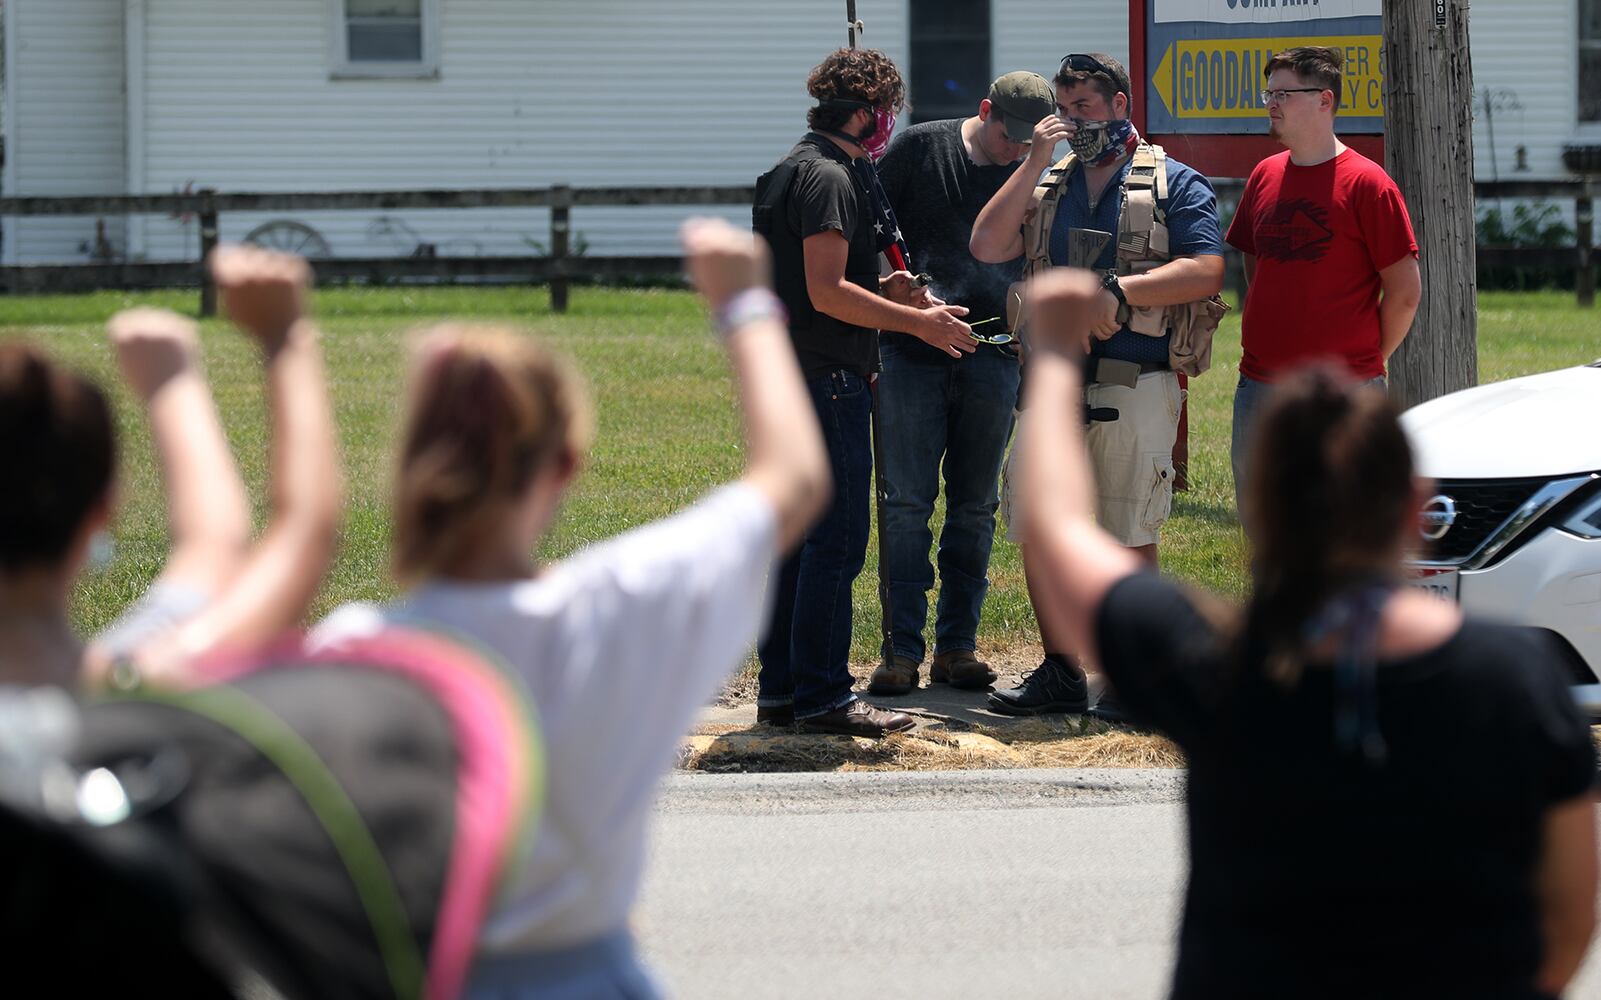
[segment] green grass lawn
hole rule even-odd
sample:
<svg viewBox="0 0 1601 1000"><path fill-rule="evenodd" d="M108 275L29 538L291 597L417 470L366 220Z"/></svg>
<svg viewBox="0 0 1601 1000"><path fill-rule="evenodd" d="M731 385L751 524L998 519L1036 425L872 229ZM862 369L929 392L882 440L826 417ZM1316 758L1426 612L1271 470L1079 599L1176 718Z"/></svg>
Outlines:
<svg viewBox="0 0 1601 1000"><path fill-rule="evenodd" d="M670 512L740 471L742 450L727 368L706 330L698 300L685 292L576 289L567 315L552 315L544 288L329 289L318 296L349 489L343 546L312 614L318 617L345 600L383 598L395 592L386 570L390 457L401 413L400 390L407 330L451 316L516 324L548 339L574 357L593 385L598 417L598 444L541 555L550 559ZM193 313L195 292L0 298L0 336L25 336L113 389L122 441L121 511L115 528L118 557L108 569L86 576L76 594L75 623L86 631L100 628L145 587L160 566L167 538L155 465L140 411L117 380L101 326L111 313L130 304L155 304ZM1244 593L1244 555L1234 511L1228 456L1231 395L1239 352L1238 312L1219 331L1212 371L1191 383L1190 491L1179 495L1162 540L1163 566L1171 574L1233 597ZM1576 309L1571 293L1485 293L1480 308L1480 373L1486 381L1585 362L1601 354L1601 314ZM220 322L202 327L206 363L223 417L248 483L260 498L266 473L265 419L257 359L249 345ZM997 538L980 641L983 649L1005 649L1038 642L1015 546ZM876 540L857 586L853 660L877 657Z"/></svg>

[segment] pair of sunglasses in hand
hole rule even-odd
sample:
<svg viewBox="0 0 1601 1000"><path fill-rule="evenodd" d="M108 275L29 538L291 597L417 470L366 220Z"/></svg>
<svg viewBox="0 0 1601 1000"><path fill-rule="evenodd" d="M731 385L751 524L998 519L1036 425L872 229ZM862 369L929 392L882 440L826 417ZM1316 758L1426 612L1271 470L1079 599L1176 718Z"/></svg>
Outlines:
<svg viewBox="0 0 1601 1000"><path fill-rule="evenodd" d="M979 328L991 324L1001 322L1003 318L997 316L971 324L970 337L979 342L998 346L1014 343L1016 339L1014 332L1003 330L995 333L979 332Z"/></svg>

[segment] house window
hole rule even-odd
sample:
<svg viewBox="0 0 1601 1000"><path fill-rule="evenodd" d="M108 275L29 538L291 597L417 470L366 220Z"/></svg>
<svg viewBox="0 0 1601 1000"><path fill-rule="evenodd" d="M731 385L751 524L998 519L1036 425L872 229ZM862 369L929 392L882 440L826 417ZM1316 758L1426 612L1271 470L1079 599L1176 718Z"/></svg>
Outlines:
<svg viewBox="0 0 1601 1000"><path fill-rule="evenodd" d="M1578 121L1589 123L1601 122L1601 0L1579 0L1580 29L1579 34Z"/></svg>
<svg viewBox="0 0 1601 1000"><path fill-rule="evenodd" d="M335 11L336 62L335 77L424 77L437 75L437 0L333 0Z"/></svg>
<svg viewBox="0 0 1601 1000"><path fill-rule="evenodd" d="M991 0L912 0L909 6L910 73L908 82L913 122L968 117L977 113L978 103L986 97L991 80Z"/></svg>

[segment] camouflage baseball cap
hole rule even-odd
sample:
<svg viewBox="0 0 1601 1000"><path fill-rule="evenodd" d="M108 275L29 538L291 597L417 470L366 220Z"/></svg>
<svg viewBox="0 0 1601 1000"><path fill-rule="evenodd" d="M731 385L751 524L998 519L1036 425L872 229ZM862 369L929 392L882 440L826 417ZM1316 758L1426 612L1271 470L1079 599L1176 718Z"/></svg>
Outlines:
<svg viewBox="0 0 1601 1000"><path fill-rule="evenodd" d="M1019 143L1030 143L1035 124L1055 111L1055 91L1047 79L1036 73L1025 71L1015 71L1001 76L992 83L988 96L993 109L1001 115L1009 140Z"/></svg>

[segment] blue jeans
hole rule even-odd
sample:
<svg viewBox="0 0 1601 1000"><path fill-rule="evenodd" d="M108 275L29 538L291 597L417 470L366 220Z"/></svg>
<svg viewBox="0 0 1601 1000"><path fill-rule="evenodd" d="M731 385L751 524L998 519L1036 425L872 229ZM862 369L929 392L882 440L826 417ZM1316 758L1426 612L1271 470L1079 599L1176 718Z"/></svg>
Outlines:
<svg viewBox="0 0 1601 1000"><path fill-rule="evenodd" d="M981 608L989 586L987 571L994 534L998 477L1014 421L1020 373L1017 359L984 348L955 362L919 360L886 340L881 348L883 370L878 387L880 453L887 492L880 523L883 582L880 595L886 617L883 656L899 655L920 663L924 657L929 591L934 586L934 571L929 559L932 537L929 525L943 473L947 512L938 547L939 594L936 613L935 653L975 649Z"/></svg>
<svg viewBox="0 0 1601 1000"><path fill-rule="evenodd" d="M821 426L833 477L833 500L821 520L815 524L797 551L781 565L775 588L773 621L759 647L758 704L767 707L793 703L796 719L822 715L854 701L848 659L852 635L852 585L863 567L869 532L872 467L871 430L872 397L865 379L847 370L807 379L807 386Z"/></svg>
<svg viewBox="0 0 1601 1000"><path fill-rule="evenodd" d="M1237 509L1240 513L1242 522L1246 519L1244 496L1248 472L1248 458L1255 426L1260 412L1271 395L1273 384L1252 379L1240 374L1233 403L1231 458ZM1387 392L1387 379L1381 375L1366 384Z"/></svg>
<svg viewBox="0 0 1601 1000"><path fill-rule="evenodd" d="M605 937L551 951L479 956L474 962L463 995L470 1000L654 1000L664 995L648 970L639 960L633 938L626 929Z"/></svg>

